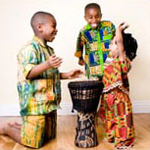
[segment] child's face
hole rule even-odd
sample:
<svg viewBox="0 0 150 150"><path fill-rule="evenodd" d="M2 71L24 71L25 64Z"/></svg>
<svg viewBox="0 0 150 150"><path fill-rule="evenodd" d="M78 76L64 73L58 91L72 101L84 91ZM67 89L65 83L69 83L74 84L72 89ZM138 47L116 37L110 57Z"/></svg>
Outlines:
<svg viewBox="0 0 150 150"><path fill-rule="evenodd" d="M110 56L112 57L114 57L118 56L119 53L116 40L116 37L114 37L111 42L109 46L110 50Z"/></svg>
<svg viewBox="0 0 150 150"><path fill-rule="evenodd" d="M57 25L55 18L51 17L50 16L47 20L47 21L43 26L43 33L42 34L44 41L51 42L53 41L57 33L56 25Z"/></svg>
<svg viewBox="0 0 150 150"><path fill-rule="evenodd" d="M102 15L99 9L95 8L88 8L90 9L86 10L85 15L85 20L86 20L89 25L90 23L90 26L94 29L96 29L100 23Z"/></svg>

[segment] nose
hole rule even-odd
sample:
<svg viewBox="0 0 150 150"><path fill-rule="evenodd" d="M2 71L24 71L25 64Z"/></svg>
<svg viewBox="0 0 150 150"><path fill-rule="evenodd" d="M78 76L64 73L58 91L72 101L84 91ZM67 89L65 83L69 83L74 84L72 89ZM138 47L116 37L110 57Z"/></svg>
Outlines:
<svg viewBox="0 0 150 150"><path fill-rule="evenodd" d="M55 31L56 35L58 31L56 28Z"/></svg>
<svg viewBox="0 0 150 150"><path fill-rule="evenodd" d="M92 22L95 23L96 23L96 19L97 18L93 17Z"/></svg>

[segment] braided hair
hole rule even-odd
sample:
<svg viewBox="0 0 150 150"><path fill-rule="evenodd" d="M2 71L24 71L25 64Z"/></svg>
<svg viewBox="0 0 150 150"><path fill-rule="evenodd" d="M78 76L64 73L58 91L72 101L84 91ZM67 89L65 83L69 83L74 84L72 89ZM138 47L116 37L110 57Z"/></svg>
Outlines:
<svg viewBox="0 0 150 150"><path fill-rule="evenodd" d="M135 40L132 36L132 34L128 33L124 33L123 31L122 35L123 33L123 39L124 49L127 57L132 61L136 56L136 54L138 46L136 39Z"/></svg>

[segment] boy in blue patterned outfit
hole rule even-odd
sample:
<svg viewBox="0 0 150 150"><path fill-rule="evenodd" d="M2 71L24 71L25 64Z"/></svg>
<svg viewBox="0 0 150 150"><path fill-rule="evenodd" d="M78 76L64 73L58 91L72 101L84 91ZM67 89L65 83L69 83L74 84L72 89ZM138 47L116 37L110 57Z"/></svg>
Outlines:
<svg viewBox="0 0 150 150"><path fill-rule="evenodd" d="M101 9L99 5L95 3L91 3L85 6L85 20L87 21L87 25L81 29L79 34L78 36L76 49L75 56L79 58L79 62L78 60L79 65L85 65L86 75L89 78L93 77L100 78L102 77L103 73L103 64L105 61L108 56L109 58L109 45L113 36L115 32L115 27L112 22L108 21L101 21L102 16L101 11ZM83 59L83 49L85 49L85 56Z"/></svg>

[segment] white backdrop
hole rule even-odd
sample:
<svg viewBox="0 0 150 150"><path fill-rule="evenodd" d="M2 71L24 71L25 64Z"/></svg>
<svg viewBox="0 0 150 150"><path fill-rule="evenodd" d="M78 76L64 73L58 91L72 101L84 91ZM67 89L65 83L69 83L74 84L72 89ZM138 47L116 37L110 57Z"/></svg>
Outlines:
<svg viewBox="0 0 150 150"><path fill-rule="evenodd" d="M111 20L117 27L120 22L125 21L130 24L130 28L126 31L132 33L134 37L136 37L139 46L137 56L133 63L133 68L129 74L130 80L131 97L133 104L134 112L150 112L150 96L149 92L150 86L150 71L149 73L150 59L149 51L150 43L150 1L146 0L86 0L1 0L0 3L0 115L18 115L19 113L18 97L16 85L17 79L17 60L16 56L21 47L28 41L32 39L33 34L32 30L30 26L30 20L33 14L38 11L46 11L52 13L55 17L57 21L57 25L58 33L53 43L49 43L55 50L57 55L63 58L63 63L61 67L60 66L60 71L68 71L75 68L83 68L78 66L77 62L77 58L74 57L77 36L79 31L86 23L84 19L84 9L85 5L91 2L95 2L101 5L102 13L103 15L102 20ZM61 104L62 108L59 114L69 114L71 107L71 101L67 86L68 81L62 81L62 96L63 96Z"/></svg>

